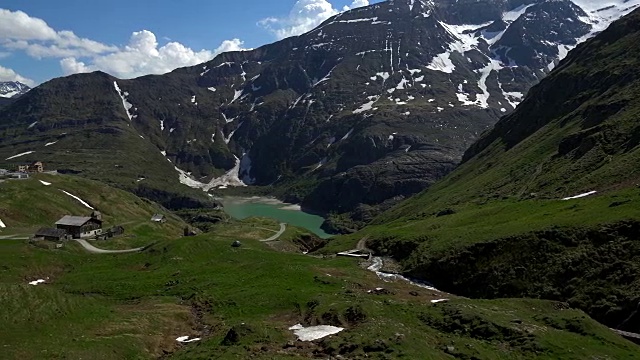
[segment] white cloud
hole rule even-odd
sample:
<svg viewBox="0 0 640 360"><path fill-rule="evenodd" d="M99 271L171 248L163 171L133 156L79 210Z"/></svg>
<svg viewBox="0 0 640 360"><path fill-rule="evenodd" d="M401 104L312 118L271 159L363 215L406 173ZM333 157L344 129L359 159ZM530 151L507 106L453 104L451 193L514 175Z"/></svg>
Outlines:
<svg viewBox="0 0 640 360"><path fill-rule="evenodd" d="M107 45L88 39L79 37L69 30L57 31L50 27L44 20L32 17L21 11L12 11L0 8L0 45L8 49L25 51L30 56L35 58L81 56L89 56L117 50L114 46Z"/></svg>
<svg viewBox="0 0 640 360"><path fill-rule="evenodd" d="M0 66L0 81L17 81L25 84L32 87L36 83L32 80L24 77L16 73L14 70Z"/></svg>
<svg viewBox="0 0 640 360"><path fill-rule="evenodd" d="M340 12L334 8L332 4L326 0L298 0L294 5L288 16L283 18L276 18L272 17L264 19L258 22L258 25L268 30L279 39L299 35L311 30L319 25L324 21ZM352 4L343 8L343 12L355 8L369 5L369 0L354 0Z"/></svg>
<svg viewBox="0 0 640 360"><path fill-rule="evenodd" d="M60 65L65 75L100 70L122 78L130 78L148 74L163 74L179 67L190 66L211 60L219 52L242 50L243 42L238 39L226 40L217 49L195 51L178 42L171 41L160 47L154 33L147 30L132 33L128 45L121 47L113 46L89 39L79 37L70 31L57 31L49 26L44 20L32 17L23 12L0 9L0 46L6 50L21 51L34 58L60 58Z"/></svg>
<svg viewBox="0 0 640 360"><path fill-rule="evenodd" d="M363 7L370 5L369 1L367 0L354 0L352 4L349 6L344 6L343 10L346 11L352 9Z"/></svg>
<svg viewBox="0 0 640 360"><path fill-rule="evenodd" d="M84 62L76 60L76 58L71 57L69 58L65 58L60 61L60 64L64 74L69 75L69 74L84 73L95 71L96 70L88 66Z"/></svg>
<svg viewBox="0 0 640 360"><path fill-rule="evenodd" d="M239 39L235 38L237 39L227 40L223 41L222 43L214 52L216 55L220 53L246 50L248 49L243 48L244 42Z"/></svg>
<svg viewBox="0 0 640 360"><path fill-rule="evenodd" d="M52 28L48 26L46 22L37 18L33 18L21 11L14 12L4 9L0 9L0 37L9 39L30 40L50 40L55 39L57 34Z"/></svg>
<svg viewBox="0 0 640 360"><path fill-rule="evenodd" d="M243 43L240 39L226 40L214 51L205 50L195 51L177 42L170 42L160 48L155 34L147 29L133 33L128 44L117 51L103 55L91 57L89 65L73 56L62 59L60 64L65 74L88 72L100 70L121 78L130 78L150 74L161 74L169 72L177 68L196 65L210 60L216 55L221 52L242 50Z"/></svg>

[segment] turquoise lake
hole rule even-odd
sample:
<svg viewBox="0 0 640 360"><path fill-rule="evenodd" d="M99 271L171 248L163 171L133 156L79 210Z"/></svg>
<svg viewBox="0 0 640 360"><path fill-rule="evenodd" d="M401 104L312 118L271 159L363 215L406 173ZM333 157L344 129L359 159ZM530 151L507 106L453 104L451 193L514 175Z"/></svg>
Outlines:
<svg viewBox="0 0 640 360"><path fill-rule="evenodd" d="M287 204L274 199L256 197L250 198L227 197L220 199L224 207L224 211L233 218L241 220L251 217L262 217L271 218L283 223L306 229L312 232L322 238L329 238L331 235L322 230L321 226L325 219L323 217L303 212L298 205Z"/></svg>

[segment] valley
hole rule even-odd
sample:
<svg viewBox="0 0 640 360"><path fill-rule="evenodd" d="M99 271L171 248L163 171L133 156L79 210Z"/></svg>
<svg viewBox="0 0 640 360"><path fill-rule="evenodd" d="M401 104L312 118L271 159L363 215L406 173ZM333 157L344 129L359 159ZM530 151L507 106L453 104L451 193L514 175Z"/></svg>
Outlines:
<svg viewBox="0 0 640 360"><path fill-rule="evenodd" d="M335 232L350 232L363 227L378 214L435 183L456 167L466 149L486 130L516 107L530 88L544 77L571 49L638 5L636 1L619 3L600 13L589 2L553 1L493 1L475 2L398 0L383 2L337 14L307 33L248 51L226 52L201 65L177 69L165 75L152 75L123 80L101 72L79 74L52 80L33 89L0 110L0 157L12 165L22 161L44 161L54 168L111 184L174 209L204 206L208 201L202 190L215 190L248 185L264 187L266 193L335 219L324 227Z"/></svg>
<svg viewBox="0 0 640 360"><path fill-rule="evenodd" d="M640 358L640 121L640 0L613 0L605 7L586 0L390 0L336 10L310 30L255 49L223 52L203 63L125 80L97 70L53 79L31 89L18 81L0 86L0 272L0 346L4 359L630 359Z"/></svg>
<svg viewBox="0 0 640 360"><path fill-rule="evenodd" d="M635 347L578 311L565 309L563 304L536 300L470 300L400 282L386 282L349 258L317 257L275 251L260 241L269 232L257 228L271 225L250 221L217 227L215 232L200 236L163 241L139 254L105 255L88 255L75 243L54 252L17 241L0 241L2 268L0 272L0 315L5 325L0 331L5 356L9 358L91 357L101 359L142 358L196 358L200 357L286 359L333 356L394 358L398 357L446 359L452 355L488 358L494 355L533 357L541 355L574 358L597 354L617 358L633 357ZM289 328L298 323L331 325L345 329L336 335L314 342L300 342ZM175 340L184 336L201 340L183 344ZM26 283L35 279L46 279L44 283L34 286ZM561 349L570 344L581 344L568 353ZM244 246L235 249L230 244L239 239ZM575 331L563 330L569 324Z"/></svg>

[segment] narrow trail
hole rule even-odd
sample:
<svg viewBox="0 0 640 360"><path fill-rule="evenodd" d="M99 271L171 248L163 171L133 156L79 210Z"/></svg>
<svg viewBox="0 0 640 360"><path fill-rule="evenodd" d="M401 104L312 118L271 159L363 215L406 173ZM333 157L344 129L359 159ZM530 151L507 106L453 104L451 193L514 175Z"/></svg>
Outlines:
<svg viewBox="0 0 640 360"><path fill-rule="evenodd" d="M366 242L368 241L368 237L364 237L358 241L356 248L356 250L360 251L364 251L369 249L366 246Z"/></svg>
<svg viewBox="0 0 640 360"><path fill-rule="evenodd" d="M80 239L73 240L77 242L89 252L95 254L120 254L133 253L142 251L147 247L142 247L133 249L123 250L108 250L100 249L95 247L85 240Z"/></svg>
<svg viewBox="0 0 640 360"><path fill-rule="evenodd" d="M0 240L29 240L29 237L24 237L9 235L5 236L0 236Z"/></svg>
<svg viewBox="0 0 640 360"><path fill-rule="evenodd" d="M259 241L263 242L269 242L277 240L286 230L286 223L280 223L280 229L276 234L269 238L262 240Z"/></svg>

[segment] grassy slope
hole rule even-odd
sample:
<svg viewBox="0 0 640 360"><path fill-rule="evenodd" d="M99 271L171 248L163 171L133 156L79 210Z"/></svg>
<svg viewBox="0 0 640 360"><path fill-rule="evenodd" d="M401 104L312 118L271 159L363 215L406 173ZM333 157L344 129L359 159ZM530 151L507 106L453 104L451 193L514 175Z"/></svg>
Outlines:
<svg viewBox="0 0 640 360"><path fill-rule="evenodd" d="M449 304L434 306L428 300L451 296L401 283L385 283L347 258L319 258L275 251L271 245L256 241L269 237L279 227L276 221L261 219L217 224L211 233L191 238L178 238L183 223L172 216L167 224L155 226L147 223L151 214L162 210L155 204L96 182L77 177L40 175L29 180L0 183L1 216L9 227L2 234L27 232L45 223L51 223L64 213L84 214L89 211L77 201L62 193L62 189L77 195L101 211L108 225L127 223L126 228L137 237L101 243L100 247L130 247L160 241L143 253L118 256L88 254L75 242L56 250L15 240L0 240L0 344L7 359L94 358L98 359L155 358L169 354L174 358L245 358L250 355L266 359L297 358L315 353L361 357L365 352L379 358L410 358L447 359L450 353L481 358L530 358L556 356L580 359L589 354L629 359L637 349L576 310L566 310L551 302L520 300L478 301L455 299ZM295 338L288 327L299 322L306 325L331 324L348 328L344 333L315 344L295 343L294 347L284 346ZM280 242L281 247L294 251L293 242L305 232L289 227ZM183 335L201 336L204 340L184 347L174 340ZM391 293L375 296L367 291L383 286ZM46 284L34 287L26 284L34 279L47 279ZM229 245L239 239L243 245L239 250ZM46 187L39 180L53 183ZM227 336L236 332L237 340Z"/></svg>
<svg viewBox="0 0 640 360"><path fill-rule="evenodd" d="M9 235L32 235L34 231L41 227L55 227L54 223L64 215L88 216L92 210L84 206L78 201L62 192L63 190L77 196L102 213L105 228L122 224L125 228L125 235L100 244L103 248L127 248L146 245L155 241L173 238L181 234L184 224L181 219L173 215L158 205L147 200L139 198L128 192L113 188L98 182L74 176L40 174L27 180L10 180L0 184L0 217L8 228L0 230L0 236ZM165 213L169 220L166 224L154 224L149 221L154 213ZM43 185L40 181L51 183L50 187Z"/></svg>
<svg viewBox="0 0 640 360"><path fill-rule="evenodd" d="M213 234L162 242L144 253L119 256L88 256L72 246L56 251L37 248L15 241L0 241L0 295L1 343L5 357L28 359L89 357L102 359L151 358L170 352L173 358L239 358L284 359L308 356L315 350L326 355L342 353L349 358L362 358L365 350L372 358L396 358L447 359L451 353L486 359L507 358L553 358L582 359L588 356L619 359L632 358L637 351L637 346L623 340L577 311L567 309L556 303L534 300L477 301L461 299L435 306L428 301L438 296L430 291L399 283L384 283L373 274L357 267L353 260L344 258L322 259L274 251L254 238L263 236L254 229L270 224L251 222L220 226ZM346 331L316 344L295 343L294 348L284 346L296 337L286 328L298 322L306 324L332 324L347 327ZM203 341L185 346L178 345L174 339L181 335L203 336ZM48 284L35 287L26 285L27 280L49 276ZM392 294L372 295L366 291L379 286L389 289ZM223 341L232 328L239 335L236 341ZM245 245L238 250L228 245L238 238Z"/></svg>

